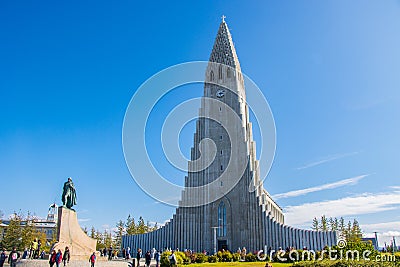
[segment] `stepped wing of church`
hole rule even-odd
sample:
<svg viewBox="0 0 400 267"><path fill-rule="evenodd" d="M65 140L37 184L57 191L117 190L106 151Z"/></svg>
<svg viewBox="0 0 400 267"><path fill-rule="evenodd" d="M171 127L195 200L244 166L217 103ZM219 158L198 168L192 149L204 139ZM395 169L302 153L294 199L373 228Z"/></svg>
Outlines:
<svg viewBox="0 0 400 267"><path fill-rule="evenodd" d="M239 62L227 24L223 19L218 31L205 75L204 94L197 121L188 174L185 178L185 189L178 207L172 219L159 229L149 233L137 235L124 235L122 241L122 247L143 250L187 249L199 252L206 250L211 253L216 249L227 249L235 252L238 248L246 247L247 251L258 251L266 247L272 249L292 247L299 249L306 248L314 250L320 250L327 246L335 245L337 241L337 233L330 231L316 231L297 229L284 224L284 216L282 210L264 188L259 176L259 166L256 157L256 147L252 135L252 130L246 98L244 83ZM206 149L212 149L201 142L209 138L214 142L213 153L207 153ZM206 168L201 167L204 162L209 162ZM229 125L228 131L225 125Z"/></svg>

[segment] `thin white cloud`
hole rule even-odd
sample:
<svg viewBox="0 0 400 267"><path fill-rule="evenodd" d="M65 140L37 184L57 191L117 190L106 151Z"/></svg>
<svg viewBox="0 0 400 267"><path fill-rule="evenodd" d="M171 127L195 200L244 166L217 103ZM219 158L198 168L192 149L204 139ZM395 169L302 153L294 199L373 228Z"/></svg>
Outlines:
<svg viewBox="0 0 400 267"><path fill-rule="evenodd" d="M78 222L86 222L92 220L89 218L81 218L83 219L78 219Z"/></svg>
<svg viewBox="0 0 400 267"><path fill-rule="evenodd" d="M341 180L336 182L325 184L318 186L303 189L291 191L274 195L273 196L274 199L278 199L294 197L305 195L314 192L322 191L323 190L332 189L343 186L348 185L353 185L357 184L360 180L364 178L369 175L361 175L354 177L350 178Z"/></svg>
<svg viewBox="0 0 400 267"><path fill-rule="evenodd" d="M382 232L391 231L395 229L399 229L400 231L400 221L393 221L391 222L376 223L366 224L362 224L361 226L364 231L369 232L375 232L373 231Z"/></svg>
<svg viewBox="0 0 400 267"><path fill-rule="evenodd" d="M290 225L298 226L311 225L311 222L314 217L320 217L325 214L328 217L337 217L353 215L378 213L384 211L400 209L400 195L399 191L394 191L392 192L375 194L367 193L355 196L326 201L307 203L296 206L288 206L284 208L286 221Z"/></svg>
<svg viewBox="0 0 400 267"><path fill-rule="evenodd" d="M325 163L333 161L339 159L355 155L359 153L360 152L353 152L349 153L339 154L329 156L324 159L310 163L307 164L303 166L297 168L297 170L300 170L305 169L319 165Z"/></svg>
<svg viewBox="0 0 400 267"><path fill-rule="evenodd" d="M75 212L78 214L84 214L89 212L89 210L88 209L84 209L79 211Z"/></svg>

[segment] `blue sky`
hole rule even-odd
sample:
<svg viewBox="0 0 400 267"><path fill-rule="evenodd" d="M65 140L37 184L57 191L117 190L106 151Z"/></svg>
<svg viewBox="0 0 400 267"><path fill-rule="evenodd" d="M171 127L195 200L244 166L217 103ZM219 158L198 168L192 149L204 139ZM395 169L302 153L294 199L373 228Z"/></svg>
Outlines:
<svg viewBox="0 0 400 267"><path fill-rule="evenodd" d="M101 229L114 227L115 223L131 214L137 218L141 215L151 221L164 222L172 216L174 208L160 204L142 192L132 179L124 161L121 142L122 126L125 110L136 89L153 74L169 66L188 61L208 59L222 14L226 15L243 71L259 85L271 106L277 128L277 147L275 161L264 186L273 195L279 195L278 203L286 212L286 222L301 227L309 227L312 217L322 215L358 218L366 232L379 231L382 236L400 235L400 170L400 127L399 123L400 105L400 1L355 1L336 0L331 1L201 1L190 3L183 1L170 2L96 1L0 1L0 173L2 188L0 195L0 209L7 215L19 209L45 216L48 205L55 201L59 204L63 182L71 175L79 192L77 209L82 225ZM158 116L154 116L154 137L171 105L202 94L201 86L177 88L170 96L171 100L160 103ZM183 130L180 141L182 153L189 153L195 126L192 122ZM167 164L159 157L160 169L168 174ZM170 171L175 180L183 179L184 175ZM155 141L149 144L149 150L158 151Z"/></svg>

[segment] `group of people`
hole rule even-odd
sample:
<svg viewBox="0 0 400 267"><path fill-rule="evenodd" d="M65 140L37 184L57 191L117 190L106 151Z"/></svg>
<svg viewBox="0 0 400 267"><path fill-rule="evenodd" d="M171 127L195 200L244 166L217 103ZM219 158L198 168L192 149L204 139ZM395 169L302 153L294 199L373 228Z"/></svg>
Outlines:
<svg viewBox="0 0 400 267"><path fill-rule="evenodd" d="M63 254L59 248L57 252L54 250L53 249L50 255L49 260L50 267L53 267L55 263L56 267L60 267L60 264L63 263L63 266L67 266L68 262L69 263L71 255L70 252L68 245L67 248L66 246ZM93 267L95 266L96 258L96 253L94 252L90 255L89 260L90 265L91 263L91 267Z"/></svg>
<svg viewBox="0 0 400 267"><path fill-rule="evenodd" d="M53 249L49 257L49 261L50 267L54 267L54 263L57 267L59 267L62 262L65 267L69 262L70 260L70 251L68 245L67 248L66 246L63 254L60 248L57 252Z"/></svg>
<svg viewBox="0 0 400 267"><path fill-rule="evenodd" d="M117 259L118 257L118 252L117 250L113 250L112 246L111 246L107 249L107 248L102 249L104 250L100 250L100 256L107 257L110 262L112 259Z"/></svg>
<svg viewBox="0 0 400 267"><path fill-rule="evenodd" d="M7 259L8 259L8 263L10 266L11 267L15 267L16 265L17 260L20 258L20 254L16 249L16 247L14 247L10 253L11 254L7 255L5 250L3 249L2 253L0 255L0 267L3 267L4 264Z"/></svg>
<svg viewBox="0 0 400 267"><path fill-rule="evenodd" d="M32 259L38 259L41 247L41 240L38 240L36 237L32 242L29 251L29 255L25 255Z"/></svg>
<svg viewBox="0 0 400 267"><path fill-rule="evenodd" d="M151 262L151 260L153 257L156 262L156 267L158 267L160 266L160 262L161 254L160 252L154 249L151 251L153 252L147 251L144 256L145 260L145 267L149 267ZM142 257L143 259L142 251L140 248L137 251L136 255L137 267L140 267L140 261Z"/></svg>

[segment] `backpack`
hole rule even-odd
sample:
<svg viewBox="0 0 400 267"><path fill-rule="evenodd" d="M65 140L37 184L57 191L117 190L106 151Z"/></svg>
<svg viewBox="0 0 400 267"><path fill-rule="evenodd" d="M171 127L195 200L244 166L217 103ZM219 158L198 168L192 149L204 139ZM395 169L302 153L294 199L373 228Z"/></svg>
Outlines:
<svg viewBox="0 0 400 267"><path fill-rule="evenodd" d="M12 252L11 259L13 260L17 260L18 256L16 252L14 252L13 254Z"/></svg>

